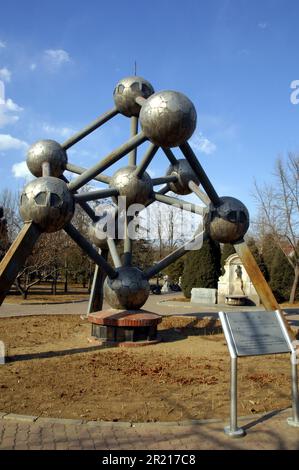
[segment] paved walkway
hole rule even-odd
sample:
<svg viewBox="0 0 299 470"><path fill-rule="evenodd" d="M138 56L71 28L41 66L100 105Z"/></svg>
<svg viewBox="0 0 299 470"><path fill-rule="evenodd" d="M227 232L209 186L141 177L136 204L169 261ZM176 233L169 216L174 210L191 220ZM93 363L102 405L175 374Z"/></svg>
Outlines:
<svg viewBox="0 0 299 470"><path fill-rule="evenodd" d="M240 307L233 307L225 305L206 306L193 303L170 300L176 298L183 297L181 293L173 293L162 295L150 295L143 308L155 313L163 315L195 315L201 317L206 315L218 317L218 311L239 311ZM84 315L86 314L88 302L86 301L56 304L15 304L3 303L0 307L0 317L8 317L24 315L38 315L61 314L79 314ZM299 308L285 309L287 314L287 318L293 328L299 329ZM263 306L251 307L241 307L241 310L264 310ZM109 305L104 303L104 308L109 308Z"/></svg>
<svg viewBox="0 0 299 470"><path fill-rule="evenodd" d="M101 423L69 420L62 420L11 415L0 415L0 449L47 450L73 450L77 449L118 450L200 450L240 449L275 450L281 449L288 450L299 450L299 428L293 428L286 423L286 418L291 415L291 410L241 419L238 424L246 428L247 435L240 439L232 439L223 433L224 422L213 420L202 422L162 423L150 423L138 424L105 422Z"/></svg>

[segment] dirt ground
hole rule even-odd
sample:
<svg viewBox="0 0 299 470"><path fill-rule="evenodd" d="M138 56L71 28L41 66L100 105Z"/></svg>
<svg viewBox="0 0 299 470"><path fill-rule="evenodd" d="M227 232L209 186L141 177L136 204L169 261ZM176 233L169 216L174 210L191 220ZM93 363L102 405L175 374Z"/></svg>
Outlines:
<svg viewBox="0 0 299 470"><path fill-rule="evenodd" d="M198 320L194 317L165 317L159 327L159 334L163 340L160 344L137 348L116 348L100 347L90 340L90 324L76 315L51 315L0 319L0 340L4 342L9 361L0 367L0 411L43 416L100 420L141 422L192 419L221 418L229 416L229 355L225 341L215 320ZM250 358L244 358L239 361L239 414L244 415L284 408L290 406L290 361L288 355L273 355ZM214 328L214 334L202 336L204 329Z"/></svg>

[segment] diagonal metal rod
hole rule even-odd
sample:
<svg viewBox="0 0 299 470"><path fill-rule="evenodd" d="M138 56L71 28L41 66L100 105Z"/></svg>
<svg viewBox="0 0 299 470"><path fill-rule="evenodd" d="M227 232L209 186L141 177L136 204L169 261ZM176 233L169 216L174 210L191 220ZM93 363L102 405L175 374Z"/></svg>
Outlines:
<svg viewBox="0 0 299 470"><path fill-rule="evenodd" d="M114 264L115 268L118 268L122 266L122 263L119 256L116 245L115 240L111 238L107 238L107 242L110 254Z"/></svg>
<svg viewBox="0 0 299 470"><path fill-rule="evenodd" d="M75 194L74 198L76 202L87 201L97 200L103 198L105 198L113 196L118 196L119 192L117 189L111 188L106 188L108 189L97 190L84 193Z"/></svg>
<svg viewBox="0 0 299 470"><path fill-rule="evenodd" d="M87 169L80 166L75 165L70 163L67 163L66 166L66 170L67 170L73 173L80 175L86 171L87 171ZM111 177L104 175L100 174L102 175L95 176L93 179L100 182L105 183L110 183Z"/></svg>
<svg viewBox="0 0 299 470"><path fill-rule="evenodd" d="M26 259L31 253L35 244L40 236L41 232L37 225L32 222L27 222L23 227L15 240L0 263L0 305L1 305L10 289L19 271L25 263Z"/></svg>
<svg viewBox="0 0 299 470"><path fill-rule="evenodd" d="M154 276L181 257L192 247L192 243L195 243L195 246L200 245L195 249L200 249L204 240L208 237L204 231L195 235L192 239L176 250L161 260L156 264L152 267L144 271L143 276L145 279L149 279Z"/></svg>
<svg viewBox="0 0 299 470"><path fill-rule="evenodd" d="M209 197L211 201L215 206L219 206L221 202L219 197L213 186L193 151L188 142L186 142L180 146L180 148L191 167L199 179L205 191Z"/></svg>
<svg viewBox="0 0 299 470"><path fill-rule="evenodd" d="M142 107L143 103L144 104L146 100L143 96L137 96L135 99L135 101L138 105Z"/></svg>
<svg viewBox="0 0 299 470"><path fill-rule="evenodd" d="M176 182L178 178L177 177L176 175L167 175L167 176L155 178L152 179L152 182L154 186L163 184L167 183Z"/></svg>
<svg viewBox="0 0 299 470"><path fill-rule="evenodd" d="M125 218L125 229L124 248L123 265L126 266L131 266L132 262L132 258L133 242L129 235L129 224L134 218L134 216L128 216L126 213Z"/></svg>
<svg viewBox="0 0 299 470"><path fill-rule="evenodd" d="M118 114L118 111L116 107L115 107L103 114L84 128L75 134L70 138L67 140L62 144L62 148L66 150L68 149L88 135L92 132L111 119Z"/></svg>
<svg viewBox="0 0 299 470"><path fill-rule="evenodd" d="M156 193L154 193L154 198L155 200L187 211L193 213L203 216L206 212L206 208L197 205L180 199L160 194Z"/></svg>
<svg viewBox="0 0 299 470"><path fill-rule="evenodd" d="M80 206L90 218L93 222L96 222L98 220L98 216L96 215L94 210L90 207L88 203L84 201L78 201L78 203Z"/></svg>
<svg viewBox="0 0 299 470"><path fill-rule="evenodd" d="M165 194L170 191L168 184L167 184L159 190L156 194ZM154 198L152 193L152 197L146 202L145 207L146 208L153 203L156 202L155 196Z"/></svg>
<svg viewBox="0 0 299 470"><path fill-rule="evenodd" d="M134 116L132 116L131 119L131 123L130 136L133 137L137 135L138 133L138 117ZM129 162L128 160L129 165L135 166L136 165L137 157L137 148L133 148L129 154Z"/></svg>
<svg viewBox="0 0 299 470"><path fill-rule="evenodd" d="M91 291L89 299L87 311L87 315L94 312L102 310L104 297L103 292L103 286L106 275L100 267L96 263L92 284ZM101 252L102 257L107 261L108 255L108 250L104 248Z"/></svg>
<svg viewBox="0 0 299 470"><path fill-rule="evenodd" d="M98 218L94 211L89 205L87 202L83 201L78 201L78 203L80 206L86 213L91 219L94 223L95 222L99 219ZM63 175L60 178L68 184L69 182L67 178Z"/></svg>
<svg viewBox="0 0 299 470"><path fill-rule="evenodd" d="M281 310L279 305L269 285L265 279L258 265L247 244L244 240L240 240L240 241L234 244L235 250L242 262L247 273L259 296L263 305L267 311ZM291 329L289 324L286 320L283 314L281 316L292 338L294 338L294 333Z"/></svg>
<svg viewBox="0 0 299 470"><path fill-rule="evenodd" d="M177 162L177 160L175 156L171 150L172 149L166 148L161 149L163 150L168 159L172 165L175 165Z"/></svg>
<svg viewBox="0 0 299 470"><path fill-rule="evenodd" d="M154 144L151 143L148 148L143 158L140 163L137 167L135 171L135 175L137 176L141 176L149 165L156 153L159 147Z"/></svg>
<svg viewBox="0 0 299 470"><path fill-rule="evenodd" d="M64 228L65 231L84 252L98 265L103 269L110 278L115 278L118 274L110 265L93 247L85 238L72 224L67 224Z"/></svg>
<svg viewBox="0 0 299 470"><path fill-rule="evenodd" d="M194 181L190 180L188 184L189 187L191 191L197 195L198 197L204 204L209 205L211 201L210 200L206 193L203 192Z"/></svg>
<svg viewBox="0 0 299 470"><path fill-rule="evenodd" d="M119 160L134 148L137 147L147 140L147 138L142 131L140 133L133 137L116 149L106 156L106 157L72 181L71 181L69 185L69 189L73 192L77 190L85 184L87 183L100 173Z"/></svg>

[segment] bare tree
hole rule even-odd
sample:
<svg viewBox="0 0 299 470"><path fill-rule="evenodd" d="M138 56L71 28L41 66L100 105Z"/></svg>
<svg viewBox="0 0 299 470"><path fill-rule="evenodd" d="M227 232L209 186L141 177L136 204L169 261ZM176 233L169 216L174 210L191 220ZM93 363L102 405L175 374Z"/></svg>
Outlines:
<svg viewBox="0 0 299 470"><path fill-rule="evenodd" d="M259 212L256 224L262 237L270 233L278 248L279 247L283 253L294 272L294 278L290 294L290 303L294 303L299 277L299 156L289 153L287 159L278 158L275 169L275 184L260 186L255 181L255 197L257 201Z"/></svg>
<svg viewBox="0 0 299 470"><path fill-rule="evenodd" d="M7 222L7 231L8 239L11 243L15 239L23 224L19 212L19 194L17 191L13 191L9 189L4 189L0 194L0 206L2 206L4 210L4 216Z"/></svg>

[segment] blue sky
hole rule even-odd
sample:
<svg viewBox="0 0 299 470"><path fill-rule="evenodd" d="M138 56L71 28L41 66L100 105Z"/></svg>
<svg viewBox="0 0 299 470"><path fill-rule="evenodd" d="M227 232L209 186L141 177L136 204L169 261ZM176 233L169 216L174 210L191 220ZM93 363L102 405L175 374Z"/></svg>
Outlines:
<svg viewBox="0 0 299 470"><path fill-rule="evenodd" d="M118 80L134 73L134 61L137 60L137 73L150 81L156 90L171 89L184 92L195 104L198 115L198 125L191 141L198 157L220 195L230 195L240 198L254 214L255 209L252 194L254 177L260 182L271 182L275 160L279 154L299 151L299 106L291 103L291 81L299 79L298 60L298 29L299 3L291 0L186 0L182 1L156 0L149 2L118 0L112 2L91 0L15 1L1 3L0 28L0 79L4 85L0 105L0 192L4 187L19 188L24 184L24 161L27 146L40 138L52 138L62 142L75 131L79 129L113 106L112 92ZM130 123L127 118L119 116L69 151L69 161L88 167L128 138ZM167 166L167 159L160 153L150 166L151 175L162 176Z"/></svg>

